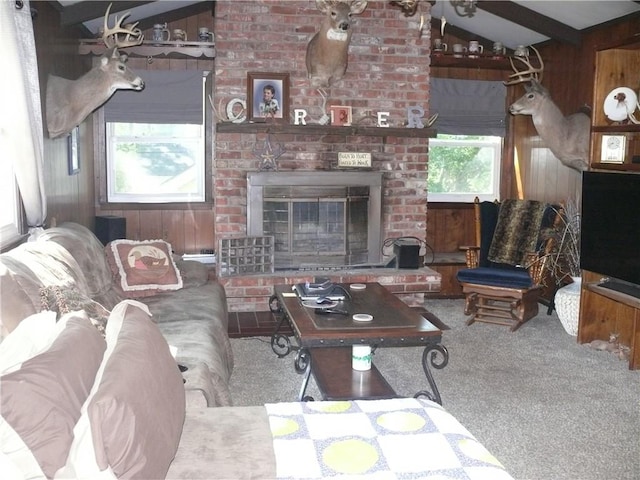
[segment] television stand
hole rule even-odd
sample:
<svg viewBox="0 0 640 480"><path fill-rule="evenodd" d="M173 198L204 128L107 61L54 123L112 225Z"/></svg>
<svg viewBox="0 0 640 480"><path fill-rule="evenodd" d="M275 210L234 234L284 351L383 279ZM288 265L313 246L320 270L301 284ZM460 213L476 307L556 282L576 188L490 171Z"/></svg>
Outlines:
<svg viewBox="0 0 640 480"><path fill-rule="evenodd" d="M588 343L596 339L607 341L612 333L617 333L620 343L630 348L628 368L632 370L640 369L640 295L633 286L626 283L612 281L602 282L602 275L594 272L583 271L577 342L581 344Z"/></svg>
<svg viewBox="0 0 640 480"><path fill-rule="evenodd" d="M615 280L609 280L599 283L598 286L600 287L612 290L632 296L636 298L640 299L640 285L635 285Z"/></svg>

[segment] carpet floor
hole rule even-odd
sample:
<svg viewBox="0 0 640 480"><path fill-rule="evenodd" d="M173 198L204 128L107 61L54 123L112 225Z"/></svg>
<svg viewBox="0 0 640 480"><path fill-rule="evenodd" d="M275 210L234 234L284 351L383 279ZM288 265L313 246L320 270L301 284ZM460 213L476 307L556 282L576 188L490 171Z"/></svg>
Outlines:
<svg viewBox="0 0 640 480"><path fill-rule="evenodd" d="M507 327L478 323L466 327L462 300L428 300L425 306L451 328L443 333L443 343L449 351L449 363L443 370L433 370L445 407L495 455L515 478L521 480L566 480L637 479L640 474L640 372L628 370L626 362L607 352L597 351L576 342L575 338L566 333L555 314L548 315L542 306L540 314L512 334ZM293 367L293 355L280 359L272 352L267 336L231 339L235 360L235 366L231 384L232 397L235 405L257 405L296 399L301 382ZM374 362L398 394L409 396L428 386L420 365L422 349L418 347L377 349ZM319 397L313 379L306 393Z"/></svg>

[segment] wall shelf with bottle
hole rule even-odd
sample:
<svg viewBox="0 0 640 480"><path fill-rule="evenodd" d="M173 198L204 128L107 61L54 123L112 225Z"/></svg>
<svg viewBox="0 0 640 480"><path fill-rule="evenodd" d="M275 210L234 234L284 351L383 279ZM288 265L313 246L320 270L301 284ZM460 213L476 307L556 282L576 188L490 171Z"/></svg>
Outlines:
<svg viewBox="0 0 640 480"><path fill-rule="evenodd" d="M640 85L640 72L636 67L640 62L640 36L636 35L630 38L597 48L595 59L595 78L593 94L593 105L591 135L591 168L599 170L629 171L640 172L640 124L633 123L640 120L640 105L638 105L638 89Z"/></svg>
<svg viewBox="0 0 640 480"><path fill-rule="evenodd" d="M213 42L187 41L161 41L145 40L142 44L135 46L127 47L121 51L132 57L144 57L142 58L162 56L169 58L215 58L215 46ZM79 54L85 54L102 55L107 49L101 39L80 39Z"/></svg>

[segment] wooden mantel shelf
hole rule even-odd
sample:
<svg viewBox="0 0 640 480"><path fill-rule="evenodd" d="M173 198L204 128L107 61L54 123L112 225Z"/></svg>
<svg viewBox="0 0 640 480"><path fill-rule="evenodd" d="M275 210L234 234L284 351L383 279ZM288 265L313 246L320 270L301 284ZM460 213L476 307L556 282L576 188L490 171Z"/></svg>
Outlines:
<svg viewBox="0 0 640 480"><path fill-rule="evenodd" d="M249 122L241 123L224 122L218 123L216 128L218 133L262 133L285 134L314 135L364 136L391 137L426 138L437 136L437 130L430 128L391 128L367 126L352 126L306 125L297 125L259 122L253 123Z"/></svg>
<svg viewBox="0 0 640 480"><path fill-rule="evenodd" d="M123 48L122 52L132 57L147 57L165 56L169 58L215 58L215 47L213 42L172 41L158 42L145 40L141 45ZM80 39L79 53L83 55L90 54L97 55L101 55L107 50L101 39Z"/></svg>

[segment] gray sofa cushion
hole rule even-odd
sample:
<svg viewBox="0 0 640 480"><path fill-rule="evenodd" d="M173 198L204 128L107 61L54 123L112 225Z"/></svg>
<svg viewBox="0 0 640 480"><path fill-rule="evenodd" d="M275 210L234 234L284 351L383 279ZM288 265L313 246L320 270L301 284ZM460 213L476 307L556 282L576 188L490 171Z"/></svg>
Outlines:
<svg viewBox="0 0 640 480"><path fill-rule="evenodd" d="M266 411L262 405L254 407L229 407L194 409L188 409L185 421L184 430L179 449L166 477L168 480L181 479L261 479L276 479L276 467L272 436Z"/></svg>

